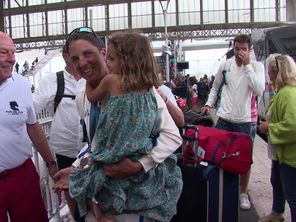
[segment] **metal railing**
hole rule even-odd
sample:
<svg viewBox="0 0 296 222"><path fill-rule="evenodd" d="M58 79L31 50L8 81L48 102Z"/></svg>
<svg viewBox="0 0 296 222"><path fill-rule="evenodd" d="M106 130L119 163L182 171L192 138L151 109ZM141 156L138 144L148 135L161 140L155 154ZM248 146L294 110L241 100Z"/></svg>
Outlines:
<svg viewBox="0 0 296 222"><path fill-rule="evenodd" d="M35 165L37 171L40 177L40 184L42 196L47 210L48 216L51 222L68 222L72 221L71 217L68 211L65 213L61 213L62 209L66 207L65 199L63 194L58 195L53 191L54 183L50 177L45 163L44 161L38 152L33 145L33 161ZM51 124L52 118L47 110L42 110L42 112L36 116L39 122L48 140Z"/></svg>

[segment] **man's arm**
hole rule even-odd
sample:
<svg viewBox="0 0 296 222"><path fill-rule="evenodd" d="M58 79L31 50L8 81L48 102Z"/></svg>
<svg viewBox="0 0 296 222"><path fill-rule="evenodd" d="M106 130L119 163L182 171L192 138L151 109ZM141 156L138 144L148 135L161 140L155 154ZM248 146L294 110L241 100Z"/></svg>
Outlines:
<svg viewBox="0 0 296 222"><path fill-rule="evenodd" d="M182 111L183 110L179 110L181 109L175 105L169 100L166 97L166 100L164 100L166 104L167 108L169 112L169 113L173 119L175 124L176 124L177 127L183 127L185 124L184 115Z"/></svg>
<svg viewBox="0 0 296 222"><path fill-rule="evenodd" d="M165 95L164 91L163 92L161 88L158 88L157 91L164 101L170 114L174 121L178 128L179 127L183 127L185 123L184 116L183 112L182 111L177 105L177 103L170 100L169 97L173 99L174 99L174 96L170 90L169 91L165 91L167 93L171 93L171 95Z"/></svg>
<svg viewBox="0 0 296 222"><path fill-rule="evenodd" d="M38 114L45 108L53 114L54 106L54 100L56 93L57 88L56 75L55 73L52 73L45 77L40 80L39 86L32 95L34 107L36 114Z"/></svg>
<svg viewBox="0 0 296 222"><path fill-rule="evenodd" d="M262 63L254 61L255 62L251 62L250 52L244 52L242 49L239 54L240 59L244 67L244 69L246 76L248 80L249 85L257 96L261 96L264 90L265 86L265 80L264 67Z"/></svg>
<svg viewBox="0 0 296 222"><path fill-rule="evenodd" d="M139 160L143 168L146 172L158 164L162 162L174 152L179 148L182 143L182 139L180 135L179 131L167 109L166 105L163 100L154 88L153 90L155 96L157 100L158 110L158 120L159 124L158 126L159 136L157 139L156 146L152 150L150 154L146 155Z"/></svg>
<svg viewBox="0 0 296 222"><path fill-rule="evenodd" d="M30 138L37 151L38 151L44 160L47 164L50 176L53 177L53 176L57 171L57 166L55 162L51 152L48 145L47 140L45 136L43 131L38 122L34 123L36 124L27 124L27 131Z"/></svg>
<svg viewBox="0 0 296 222"><path fill-rule="evenodd" d="M265 80L264 67L262 63L258 62L254 62L253 65L249 64L245 65L244 67L247 79L248 79L249 83L249 85L257 96L261 96L265 88Z"/></svg>

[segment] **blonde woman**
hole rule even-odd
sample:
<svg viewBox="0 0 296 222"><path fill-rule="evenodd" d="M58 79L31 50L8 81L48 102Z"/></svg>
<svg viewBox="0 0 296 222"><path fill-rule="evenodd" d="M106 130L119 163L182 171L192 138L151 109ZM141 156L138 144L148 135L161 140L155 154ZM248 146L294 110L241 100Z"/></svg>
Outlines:
<svg viewBox="0 0 296 222"><path fill-rule="evenodd" d="M271 152L272 156L271 182L273 187L273 201L272 212L259 220L260 222L277 221L284 221L283 214L285 207L285 201L286 199L290 207L292 222L296 222L296 180L293 178L296 178L296 123L295 125L296 117L296 66L294 61L289 55L270 55L268 68L269 72L270 80L274 83L277 93L272 99L267 112L268 116L270 116L270 122L261 122L259 129L262 133L267 133L270 141L269 146L275 150Z"/></svg>

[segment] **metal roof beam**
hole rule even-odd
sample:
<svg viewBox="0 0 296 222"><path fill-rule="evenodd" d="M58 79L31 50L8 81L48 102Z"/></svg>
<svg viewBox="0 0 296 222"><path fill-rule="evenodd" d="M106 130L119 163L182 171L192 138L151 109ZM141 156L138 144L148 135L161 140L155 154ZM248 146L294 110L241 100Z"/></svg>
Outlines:
<svg viewBox="0 0 296 222"><path fill-rule="evenodd" d="M79 0L77 1L69 1L65 2L51 3L39 5L24 6L12 8L4 8L3 11L3 15L6 16L17 15L26 13L39 12L54 11L64 9L70 9L84 7L89 7L97 5L105 5L118 4L134 2L141 2L145 0L92 0Z"/></svg>
<svg viewBox="0 0 296 222"><path fill-rule="evenodd" d="M258 28L264 28L278 26L284 24L277 22L269 22L265 23L249 23L227 24L198 25L178 26L168 27L169 40L178 39L201 39L214 38L229 37L233 37L238 34L250 34L254 30ZM45 48L52 48L61 47L64 45L66 36L64 35L58 35L56 36L52 36L44 37L32 37L28 38L14 39L17 49ZM154 28L145 28L141 29L142 32L153 40L164 40L165 36L164 32L163 27L156 27ZM117 30L98 32L96 33L100 36L106 36Z"/></svg>

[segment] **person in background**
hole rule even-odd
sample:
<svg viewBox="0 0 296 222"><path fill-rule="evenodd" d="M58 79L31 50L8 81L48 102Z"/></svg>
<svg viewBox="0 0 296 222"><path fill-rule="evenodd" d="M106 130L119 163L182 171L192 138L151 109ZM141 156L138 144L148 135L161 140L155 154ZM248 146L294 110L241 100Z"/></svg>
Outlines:
<svg viewBox="0 0 296 222"><path fill-rule="evenodd" d="M31 159L32 155L32 146L31 141L46 163L51 177L57 172L57 167L53 157L49 149L46 138L42 129L36 119L32 98L31 87L26 79L20 75L12 73L15 62L15 54L16 50L13 41L6 33L0 32L0 104L0 166L0 221L8 221L8 215L11 222L19 221L44 222L48 222L47 212L42 199L38 174L34 165Z"/></svg>
<svg viewBox="0 0 296 222"><path fill-rule="evenodd" d="M177 127L182 128L184 125L185 124L184 115L181 109L178 106L175 97L172 92L171 89L164 84L163 84L156 90L163 99L167 107L169 112L175 123Z"/></svg>
<svg viewBox="0 0 296 222"><path fill-rule="evenodd" d="M29 70L29 65L27 61L25 61L23 65L23 69L22 73L27 73Z"/></svg>
<svg viewBox="0 0 296 222"><path fill-rule="evenodd" d="M197 89L198 86L196 85L198 84L196 78L193 76L192 76L188 78L189 91L188 95L189 94L187 102L189 108L193 111L197 113L199 112L198 106L199 100Z"/></svg>
<svg viewBox="0 0 296 222"><path fill-rule="evenodd" d="M183 76L178 76L175 81L176 87L173 88L172 93L177 96L184 99L187 99L188 95L188 90L187 79Z"/></svg>
<svg viewBox="0 0 296 222"><path fill-rule="evenodd" d="M208 86L209 80L207 74L203 74L205 75L202 77L202 79Z"/></svg>
<svg viewBox="0 0 296 222"><path fill-rule="evenodd" d="M252 118L252 112L254 103L252 100L254 94L259 97L262 95L265 85L264 68L263 64L255 61L251 61L250 53L251 49L251 38L247 35L239 35L234 38L234 58L226 60L225 62L221 64L215 77L212 89L211 89L208 100L202 109L202 113L211 111L209 110L215 105L221 90L221 96L216 115L219 117L215 128L231 131L247 133L254 140L256 132ZM241 194L240 195L240 208L244 210L249 210L251 207L247 192L248 184L250 176L250 171L244 175L240 175Z"/></svg>
<svg viewBox="0 0 296 222"><path fill-rule="evenodd" d="M197 84L197 90L199 102L198 105L198 111L202 110L201 109L205 104L208 97L209 88L208 85L208 79L206 73L203 78L200 78L200 80Z"/></svg>
<svg viewBox="0 0 296 222"><path fill-rule="evenodd" d="M160 96L154 91L158 106L158 124L159 136L155 145L151 153L136 161L126 158L122 159L118 163L104 166L104 173L111 178L126 178L142 172L147 172L158 164L162 162L176 150L181 145L181 138L177 128L172 120L164 103ZM109 72L105 62L105 50L102 41L95 34L91 28L87 27L82 27L74 30L68 37L68 53L78 73L90 83L94 88L98 85L105 75ZM104 108L104 102L101 103L101 108L97 109L98 105L89 103L84 90L77 93L76 99L80 115L85 121L87 132L92 145L91 147L95 147L96 142L94 134L97 123L100 110ZM57 181L56 185L56 189L67 189L69 173L72 172L74 167L79 167L80 163L80 159L77 159L72 166L59 171L54 177ZM122 214L118 215L113 215L115 221L124 222L137 222L145 219L143 217L136 214ZM169 110L172 106L168 106Z"/></svg>
<svg viewBox="0 0 296 222"><path fill-rule="evenodd" d="M31 92L34 93L35 91L35 87L33 83L31 86Z"/></svg>
<svg viewBox="0 0 296 222"><path fill-rule="evenodd" d="M209 85L209 89L210 91L212 87L215 79L215 77L213 74L210 79Z"/></svg>
<svg viewBox="0 0 296 222"><path fill-rule="evenodd" d="M290 56L286 55L271 54L268 58L268 73L271 81L274 85L277 92L273 97L268 108L266 122L262 121L260 124L259 129L262 133L268 133L268 150L269 156L272 160L271 175L270 179L273 190L273 199L272 210L270 214L261 218L259 222L267 222L271 221L276 222L280 222L284 221L282 214L284 213L286 199L290 207L291 216L292 222L296 222L296 180L293 178L296 178L296 124L295 125L296 117L296 66L294 61Z"/></svg>
<svg viewBox="0 0 296 222"><path fill-rule="evenodd" d="M15 67L16 73L19 73L19 64L20 63L16 62Z"/></svg>
<svg viewBox="0 0 296 222"><path fill-rule="evenodd" d="M80 124L80 119L75 100L75 96L77 92L85 87L85 82L75 70L64 47L63 48L63 56L66 66L62 73L64 81L64 95L70 95L73 97L62 97L60 103L56 104L55 98L57 94L57 73L51 73L40 80L39 86L33 96L33 101L36 113L37 115L46 108L53 118L52 119L51 128L49 138L49 143L51 151L54 152L57 160L59 170L69 167L76 159L76 157L82 147L83 130ZM75 211L76 203L65 190L64 194L72 216L79 221L79 216L77 211Z"/></svg>
<svg viewBox="0 0 296 222"><path fill-rule="evenodd" d="M170 82L161 81L163 82L157 89L157 91L164 101L168 109L168 110L172 117L177 127L182 128L184 125L185 124L184 115L182 111L179 107L177 103L174 95L172 92L172 86ZM163 78L160 73L160 79L162 80Z"/></svg>

